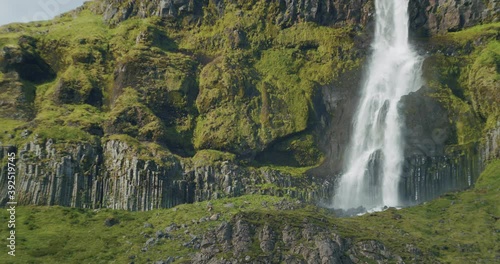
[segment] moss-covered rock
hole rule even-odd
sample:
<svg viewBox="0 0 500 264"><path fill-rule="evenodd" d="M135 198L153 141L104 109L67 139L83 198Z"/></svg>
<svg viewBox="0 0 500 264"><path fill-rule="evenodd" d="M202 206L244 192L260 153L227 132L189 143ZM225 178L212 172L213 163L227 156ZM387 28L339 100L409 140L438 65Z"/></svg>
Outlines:
<svg viewBox="0 0 500 264"><path fill-rule="evenodd" d="M463 31L433 38L429 42L430 49L435 53L426 59L424 66L424 76L429 87L428 96L437 98L448 111L451 121L455 127L457 143L462 144L479 141L487 131L497 126L499 111L497 106L499 101L498 92L499 86L498 82L499 70L498 41L496 37L499 27L498 23L478 26Z"/></svg>
<svg viewBox="0 0 500 264"><path fill-rule="evenodd" d="M56 103L63 104L89 104L98 107L102 106L103 100L103 93L100 87L98 87L98 78L93 72L89 72L75 66L70 66L62 75L54 88L54 97Z"/></svg>
<svg viewBox="0 0 500 264"><path fill-rule="evenodd" d="M126 134L144 141L159 141L165 138L165 128L163 123L150 109L140 102L139 95L137 91L131 88L125 88L116 101L114 106L107 119L105 127L105 132L111 134Z"/></svg>
<svg viewBox="0 0 500 264"><path fill-rule="evenodd" d="M293 136L274 143L256 157L257 162L262 164L282 166L308 167L320 164L323 158L323 154L318 148L315 142L317 142L311 134L307 133L307 134Z"/></svg>
<svg viewBox="0 0 500 264"><path fill-rule="evenodd" d="M240 154L248 154L262 149L262 143L257 136L256 130L257 126L258 92L255 86L257 75L247 57L240 53L236 53L220 57L205 66L200 73L200 90L196 102L200 115L198 119L194 137L194 144L197 149L216 149L230 151Z"/></svg>
<svg viewBox="0 0 500 264"><path fill-rule="evenodd" d="M156 116L161 120L163 130L167 129L170 136L162 138L170 147L181 149L191 149L191 136L194 125L193 120L196 114L196 109L193 102L196 96L198 90L196 76L196 63L190 57L177 53L164 52L159 50L133 49L118 60L115 73L112 95L114 101L121 94L123 89L127 87L131 87L137 91L139 96L138 100L142 103Z"/></svg>
<svg viewBox="0 0 500 264"><path fill-rule="evenodd" d="M498 120L500 120L500 40L490 42L484 49L482 49L479 53L470 68L468 81L468 85L472 99L474 109L486 120L489 128L494 128Z"/></svg>

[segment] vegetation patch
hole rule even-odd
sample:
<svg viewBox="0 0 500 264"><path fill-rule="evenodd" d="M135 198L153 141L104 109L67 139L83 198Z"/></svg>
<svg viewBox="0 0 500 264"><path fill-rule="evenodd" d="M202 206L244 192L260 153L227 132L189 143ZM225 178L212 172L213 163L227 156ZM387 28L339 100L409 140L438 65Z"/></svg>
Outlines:
<svg viewBox="0 0 500 264"><path fill-rule="evenodd" d="M201 238L208 231L220 225L222 221L228 222L235 218L244 220L258 227L269 224L273 230L282 230L287 224L292 228L302 228L304 221L351 239L353 243L361 241L374 240L382 242L393 252L399 255L406 261L436 261L448 263L483 261L494 263L499 246L496 233L500 227L497 221L500 215L497 202L500 198L500 161L496 160L489 164L472 190L446 194L435 200L419 206L397 210L392 208L386 211L350 218L336 218L331 211L310 205L295 206L293 211L274 204L288 205L282 198L258 195L253 195L182 205L169 209L163 209L146 212L130 212L118 210L98 210L55 207L39 207L25 206L17 208L16 235L18 250L23 253L16 257L16 263L38 262L47 263L56 261L81 262L135 261L158 260L171 256L176 258L177 263L188 261L199 250L188 246L193 236ZM149 238L155 237L158 231L165 232L170 225L179 227L168 229L169 238L163 239L147 250L143 250ZM247 255L256 256L262 253L258 247L251 247ZM8 231L6 225L0 229L0 236L6 236ZM8 212L3 210L0 215L3 220L8 219ZM258 232L254 232L253 241L258 241ZM213 215L218 215L217 220L209 220ZM81 243L89 240L93 243ZM115 224L110 225L111 218Z"/></svg>

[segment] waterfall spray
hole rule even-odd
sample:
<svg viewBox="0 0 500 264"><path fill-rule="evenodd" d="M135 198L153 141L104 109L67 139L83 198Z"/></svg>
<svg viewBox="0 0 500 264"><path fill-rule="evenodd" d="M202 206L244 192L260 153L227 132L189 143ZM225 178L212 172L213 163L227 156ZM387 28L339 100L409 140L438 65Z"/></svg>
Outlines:
<svg viewBox="0 0 500 264"><path fill-rule="evenodd" d="M374 40L372 44L373 52L359 103L353 124L354 128L348 149L343 173L339 181L333 200L333 208L346 209L362 206L369 210L376 210L384 206L400 206L398 187L404 157L403 150L402 127L403 120L398 111L398 102L402 96L419 89L421 85L421 60L412 49L408 42L409 17L408 12L408 0L376 0L376 28Z"/></svg>

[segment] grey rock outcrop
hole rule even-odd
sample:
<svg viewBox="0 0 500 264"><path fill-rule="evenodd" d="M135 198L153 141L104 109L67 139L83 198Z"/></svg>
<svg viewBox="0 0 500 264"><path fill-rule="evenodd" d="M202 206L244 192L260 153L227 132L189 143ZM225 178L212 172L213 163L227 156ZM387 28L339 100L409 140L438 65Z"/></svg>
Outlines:
<svg viewBox="0 0 500 264"><path fill-rule="evenodd" d="M500 2L497 0L489 0L485 1L481 0L415 0L410 2L409 13L410 11L411 31L420 36L440 34L456 31L479 24L489 22L498 21L500 12Z"/></svg>
<svg viewBox="0 0 500 264"><path fill-rule="evenodd" d="M481 156L477 145L473 144L472 145L459 147L454 149L452 147L448 148L445 155L432 156L418 155L408 156L405 160L403 176L400 185L400 194L402 199L409 205L418 204L436 198L444 193L452 191L463 190L472 186L479 176L483 169L483 160Z"/></svg>
<svg viewBox="0 0 500 264"><path fill-rule="evenodd" d="M500 4L498 0L411 0L409 9L411 24L411 32L419 36L440 34L452 31L456 31L482 23L498 21L500 12ZM322 25L337 26L352 24L367 26L373 21L374 7L374 0L357 0L353 1L337 0L279 0L267 1L269 5L277 6L279 10L275 17L275 23L286 28L298 22L311 21ZM191 22L197 23L202 20L205 9L211 3L215 8L216 16L222 16L227 4L244 5L238 2L230 2L222 0L205 0L201 1L185 0L156 0L150 1L140 0L136 1L110 0L101 0L96 11L103 14L104 20L110 23L118 23L131 17L143 17L158 16L175 20L182 17L188 17Z"/></svg>
<svg viewBox="0 0 500 264"><path fill-rule="evenodd" d="M337 263L365 263L365 261L373 261L377 263L404 263L401 257L393 253L384 244L375 240L353 241L349 238L344 237L329 229L316 224L308 223L305 219L303 223L288 224L289 219L285 219L279 225L275 224L254 222L250 225L245 215L237 215L228 223L223 223L218 227L205 233L200 251L195 254L192 263L228 263L235 263L245 259L253 263L306 263L311 264L320 263L324 264ZM250 251L255 257L256 249L260 251L257 259L252 260L249 256ZM225 252L224 261L218 255ZM250 247L257 244L258 247Z"/></svg>
<svg viewBox="0 0 500 264"><path fill-rule="evenodd" d="M353 1L337 0L288 0L282 1L274 0L272 1L267 1L266 5L279 7L279 14L276 15L274 22L280 26L287 27L299 22L307 21L314 22L323 25L341 25L349 23L354 23L362 25L366 25L372 17L373 11L373 1L369 0L357 0ZM214 6L216 14L219 17L223 15L227 4L235 4L241 6L245 4L243 1L239 2L219 0L205 0L201 1L185 0L157 0L149 1L141 0L128 2L116 0L101 0L98 4L97 12L102 13L105 21L109 23L118 23L132 17L143 17L158 16L174 20L183 17L188 17L191 22L199 22L203 17L203 13L208 5Z"/></svg>
<svg viewBox="0 0 500 264"><path fill-rule="evenodd" d="M482 158L486 161L500 158L500 122L498 122L496 128L489 130L486 134L485 140L482 146L483 151L482 152Z"/></svg>
<svg viewBox="0 0 500 264"><path fill-rule="evenodd" d="M229 161L224 161L199 163L167 153L150 152L151 156L144 156L128 143L118 140L109 140L103 143L67 143L57 144L52 140L42 141L35 138L17 151L18 156L16 181L19 204L48 205L58 205L85 208L108 208L138 211L151 210L157 208L168 208L180 204L213 199L259 193L281 196L287 194L302 200L313 201L326 194L319 183L313 187L289 174L270 169L256 169L239 166ZM0 184L4 188L0 190L1 204L5 204L7 195L7 177L1 177ZM265 184L275 187L263 189L258 187ZM1 172L3 176L7 172L5 166Z"/></svg>

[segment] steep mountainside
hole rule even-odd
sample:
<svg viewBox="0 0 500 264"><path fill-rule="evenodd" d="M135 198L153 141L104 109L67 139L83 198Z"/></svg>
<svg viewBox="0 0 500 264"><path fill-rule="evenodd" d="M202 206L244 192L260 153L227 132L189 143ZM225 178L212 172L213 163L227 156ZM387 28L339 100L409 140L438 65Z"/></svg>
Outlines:
<svg viewBox="0 0 500 264"><path fill-rule="evenodd" d="M18 187L22 204L60 205L90 208L104 207L133 210L147 210L202 200L256 193L284 195L315 202L328 200L331 192L333 176L339 173L362 75L362 66L368 53L373 9L371 1L95 1L51 21L8 25L0 28L0 85L3 159L10 150L18 152ZM429 29L418 40L418 49L428 52L425 67L427 86L402 100L407 124L407 159L401 195L411 204L431 199L445 191L469 187L483 168L483 163L498 157L499 112L498 81L498 22L444 35L433 35L498 19L495 4L476 1L462 5L421 1L412 1L410 10L414 19L412 27ZM449 17L457 12L463 21L454 27L440 21L439 16ZM6 202L6 188L0 188L0 200ZM0 186L6 186L6 180L2 176Z"/></svg>
<svg viewBox="0 0 500 264"><path fill-rule="evenodd" d="M422 204L401 210L394 209L352 218L338 218L336 212L316 206L329 203L337 176L342 172L342 165L370 47L374 15L373 0L148 0L96 0L50 21L0 26L0 206L7 204L7 153L16 152L17 230L18 256L6 263L107 263L112 261L138 263L492 263L500 261L499 238L500 196L500 29L498 0L410 0L412 42L424 61L423 68L424 87L402 98L400 108L405 118L405 161L399 196L409 205ZM7 225L1 225L0 237L7 237ZM9 218L6 210L0 210L2 221Z"/></svg>

